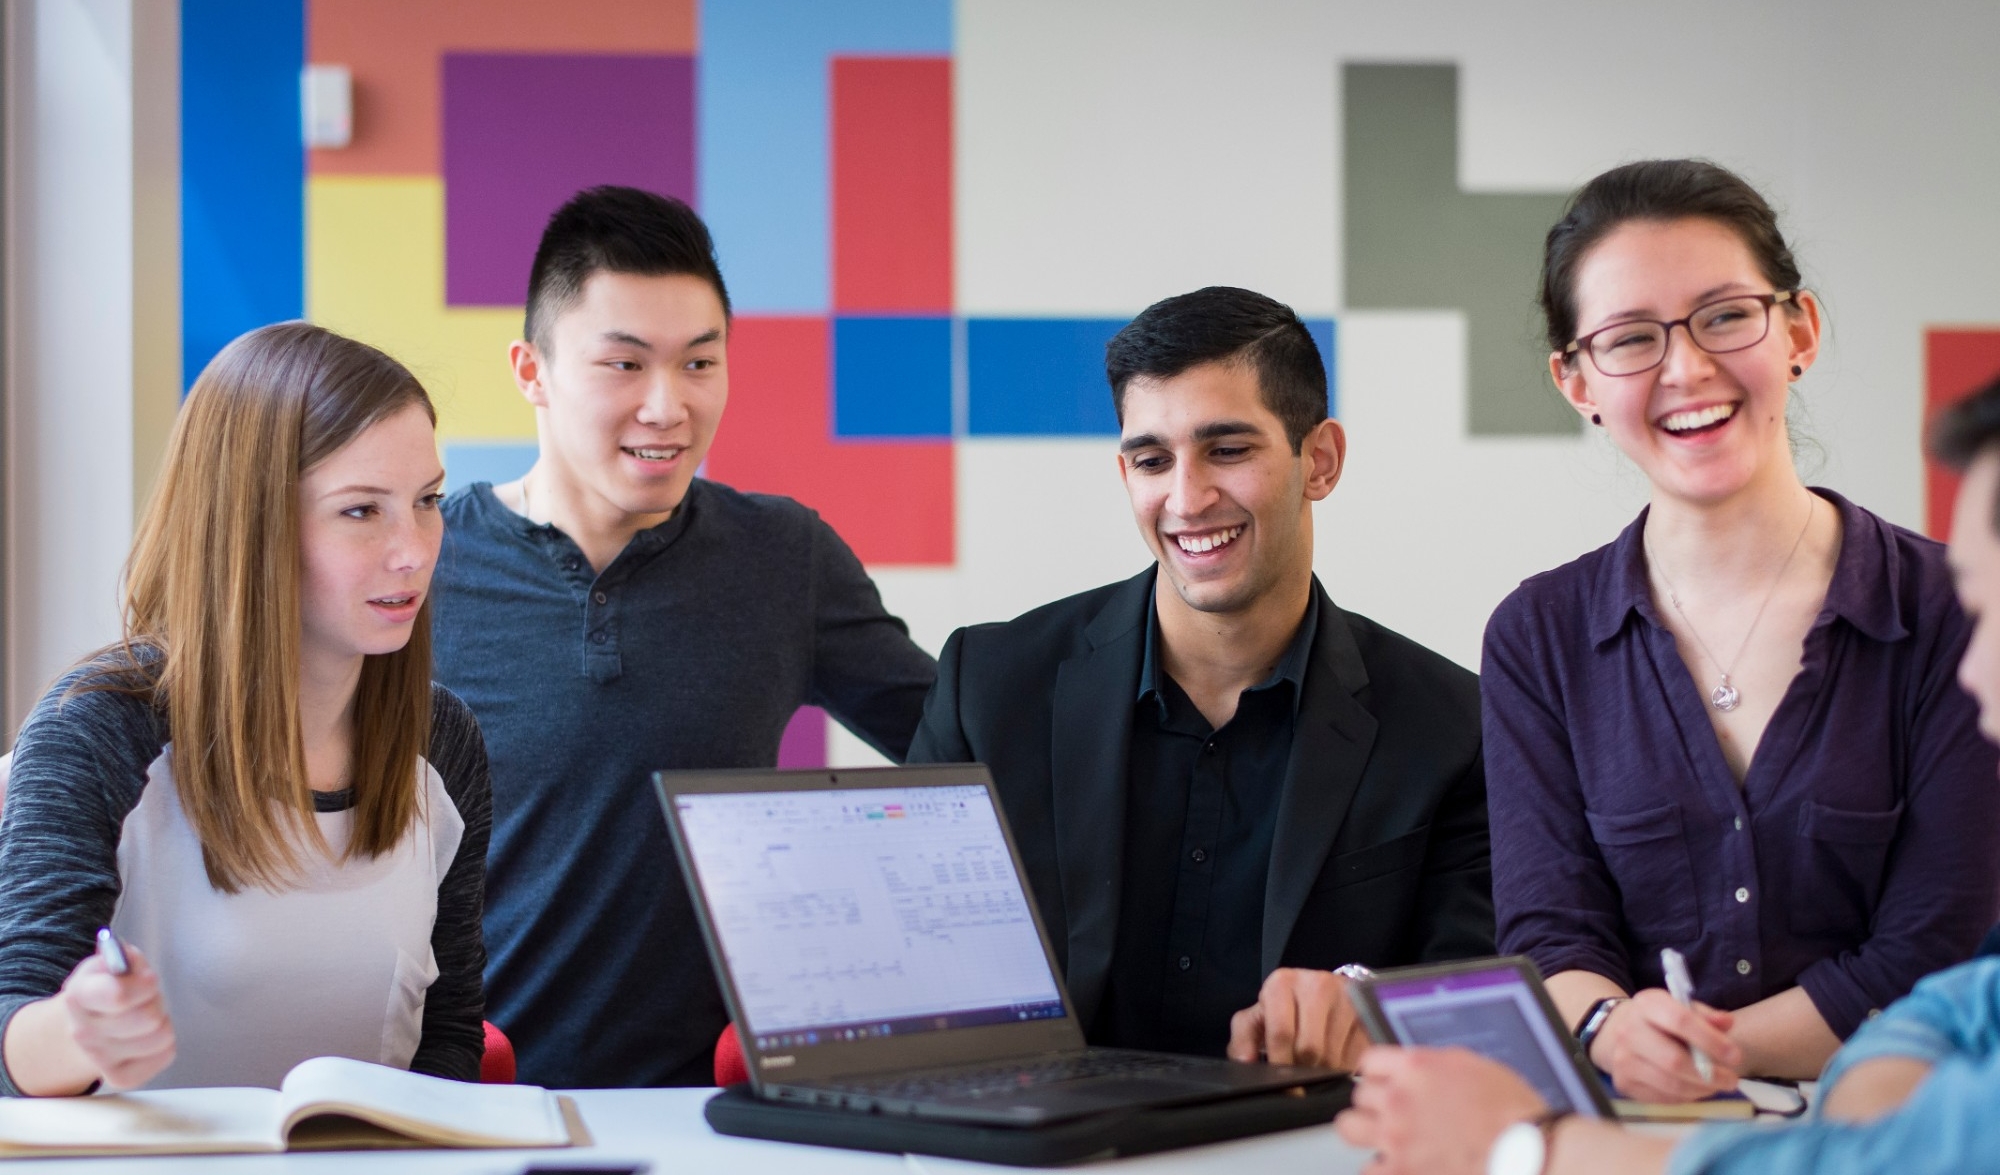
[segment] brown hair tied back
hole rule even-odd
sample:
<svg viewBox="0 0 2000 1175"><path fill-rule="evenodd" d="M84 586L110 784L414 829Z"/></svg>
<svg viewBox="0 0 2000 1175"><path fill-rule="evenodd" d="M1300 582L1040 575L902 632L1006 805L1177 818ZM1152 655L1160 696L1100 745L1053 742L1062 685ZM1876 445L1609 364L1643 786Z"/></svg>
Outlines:
<svg viewBox="0 0 2000 1175"><path fill-rule="evenodd" d="M1547 233L1539 294L1546 324L1546 340L1552 352L1562 352L1577 334L1576 273L1592 248L1619 226L1637 220L1660 222L1692 218L1711 220L1729 228L1741 238L1765 278L1778 290L1801 289L1801 271L1768 203L1753 187L1725 168L1701 159L1635 161L1607 171L1586 183L1571 200L1565 214Z"/></svg>

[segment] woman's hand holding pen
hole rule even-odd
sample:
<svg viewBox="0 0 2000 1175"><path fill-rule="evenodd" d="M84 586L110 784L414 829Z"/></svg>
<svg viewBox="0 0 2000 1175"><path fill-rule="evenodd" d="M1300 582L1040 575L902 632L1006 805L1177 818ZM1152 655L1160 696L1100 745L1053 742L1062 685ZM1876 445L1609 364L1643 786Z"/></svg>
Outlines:
<svg viewBox="0 0 2000 1175"><path fill-rule="evenodd" d="M1621 1097L1657 1103L1688 1102L1737 1088L1737 1072L1743 1062L1742 1050L1727 1034L1733 1023L1733 1015L1698 1003L1685 1008L1664 989L1646 989L1614 1009L1591 1045L1591 1061L1610 1075ZM1713 1060L1711 1080L1701 1078L1689 1049L1699 1048Z"/></svg>
<svg viewBox="0 0 2000 1175"><path fill-rule="evenodd" d="M157 975L136 948L123 948L129 965L124 975L116 974L103 953L88 955L69 975L56 999L66 1015L71 1040L95 1070L107 1091L140 1087L164 1070L174 1060L176 1043Z"/></svg>

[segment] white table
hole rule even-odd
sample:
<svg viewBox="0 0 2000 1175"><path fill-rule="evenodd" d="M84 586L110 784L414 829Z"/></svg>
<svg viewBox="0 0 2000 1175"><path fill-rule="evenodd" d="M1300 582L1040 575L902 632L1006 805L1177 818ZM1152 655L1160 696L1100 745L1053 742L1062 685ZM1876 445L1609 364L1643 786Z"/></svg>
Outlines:
<svg viewBox="0 0 2000 1175"><path fill-rule="evenodd" d="M711 1132L701 1115L702 1105L715 1091L708 1089L574 1091L571 1095L595 1141L592 1147L533 1151L381 1151L252 1156L207 1156L0 1162L0 1175L306 1175L349 1171L419 1175L518 1175L531 1161L554 1167L637 1161L650 1162L652 1175L955 1175L1022 1170L923 1156L898 1156L732 1138ZM1102 1164L1139 1175L1243 1175L1244 1171L1344 1175L1359 1172L1370 1156L1343 1144L1328 1125Z"/></svg>

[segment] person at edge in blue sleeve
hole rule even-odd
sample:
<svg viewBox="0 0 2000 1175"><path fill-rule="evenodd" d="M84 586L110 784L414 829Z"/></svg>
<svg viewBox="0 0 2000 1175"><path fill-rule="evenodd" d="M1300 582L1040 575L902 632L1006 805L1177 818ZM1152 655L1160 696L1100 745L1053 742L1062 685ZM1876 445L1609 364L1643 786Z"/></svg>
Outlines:
<svg viewBox="0 0 2000 1175"><path fill-rule="evenodd" d="M1647 476L1651 504L1613 543L1520 585L1488 623L1481 672L1499 949L1534 959L1558 1008L1623 1096L1657 1102L1692 1101L1732 1087L1738 1075L1810 1078L1854 1030L1929 974L1971 957L2000 897L2000 805L1993 801L1996 750L1977 735L1975 706L1951 680L1972 626L1954 599L1943 547L1799 479L1787 431L1787 400L1820 351L1822 315L1765 199L1731 172L1699 160L1652 160L1625 165L1590 180L1548 235L1541 288L1553 378L1568 402ZM1662 989L1661 950L1682 951L1705 1009L1685 1010ZM1697 1073L1690 1045L1718 1061L1708 1080Z"/></svg>
<svg viewBox="0 0 2000 1175"><path fill-rule="evenodd" d="M1550 1120L1536 1094L1510 1070L1463 1050L1375 1048L1364 1054L1355 1104L1336 1124L1347 1141L1381 1152L1373 1173L1528 1175L1614 1171L1636 1175L1832 1175L1957 1173L2000 1170L2000 958L1982 957L1936 974L1858 1029L1822 1073L1812 1119L1775 1130L1744 1123L1711 1127L1677 1139L1624 1131L1612 1123L1568 1117ZM1977 704L1980 728L1988 739L2000 740L2000 379L1942 416L1932 435L1932 455L1966 473L1955 502L1949 559L1958 594L1974 625L1956 677ZM1991 803L1995 780L1983 780Z"/></svg>
<svg viewBox="0 0 2000 1175"><path fill-rule="evenodd" d="M520 480L455 488L444 504L448 535L436 578L436 675L468 702L488 735L495 807L485 906L488 1015L514 1042L522 1081L563 1088L707 1084L726 1013L649 777L655 769L772 767L787 723L801 704L817 704L892 760L903 759L936 671L846 544L814 511L787 497L742 492L696 475L716 436L729 390L732 316L708 230L685 202L632 188L602 187L580 192L551 216L531 266L524 336L509 348L513 377L537 420L538 459Z"/></svg>

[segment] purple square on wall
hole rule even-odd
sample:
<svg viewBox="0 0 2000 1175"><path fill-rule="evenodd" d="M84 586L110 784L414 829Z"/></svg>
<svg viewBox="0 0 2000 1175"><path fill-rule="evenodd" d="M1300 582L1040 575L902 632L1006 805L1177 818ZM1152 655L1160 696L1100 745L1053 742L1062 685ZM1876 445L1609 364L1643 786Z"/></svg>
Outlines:
<svg viewBox="0 0 2000 1175"><path fill-rule="evenodd" d="M782 736L776 765L781 768L800 768L827 766L828 715L822 708L806 706L795 711Z"/></svg>
<svg viewBox="0 0 2000 1175"><path fill-rule="evenodd" d="M694 61L687 55L591 55L448 53L443 56L443 162L445 193L446 302L451 305L522 306L534 252L549 215L578 190L600 184L629 185L695 201Z"/></svg>

